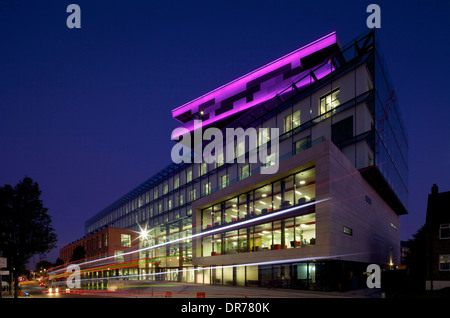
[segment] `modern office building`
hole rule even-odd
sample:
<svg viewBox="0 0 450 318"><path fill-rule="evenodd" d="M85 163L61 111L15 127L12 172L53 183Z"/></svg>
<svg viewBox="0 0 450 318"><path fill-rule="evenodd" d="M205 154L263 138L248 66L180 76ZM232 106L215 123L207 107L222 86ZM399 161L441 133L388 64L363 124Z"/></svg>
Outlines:
<svg viewBox="0 0 450 318"><path fill-rule="evenodd" d="M149 179L88 220L85 225L87 235L106 226L132 230L142 233L140 243L133 253L141 260L137 274L127 279L158 279L207 284L221 284L245 286L273 286L304 289L343 290L365 284L363 273L372 262L387 267L400 264L400 216L407 213L408 183L408 152L407 137L398 102L374 31L370 30L356 38L346 46L342 46L334 32L173 110L173 118L179 121L179 128L172 137L183 145L193 147L191 162L173 162ZM208 163L199 154L198 149L207 149L208 140L199 142L194 135L209 128L226 135L227 129L242 129L248 139L237 137L231 141L234 146L211 149L216 161ZM266 148L268 156L251 161L253 151L248 145L253 139L258 155ZM200 119L203 125L199 128L195 125Z"/></svg>
<svg viewBox="0 0 450 318"><path fill-rule="evenodd" d="M426 290L437 290L450 287L450 212L448 207L450 203L450 191L440 193L438 187L435 183L432 188L432 192L428 196L427 210L425 227L426 233L426 247L427 263Z"/></svg>

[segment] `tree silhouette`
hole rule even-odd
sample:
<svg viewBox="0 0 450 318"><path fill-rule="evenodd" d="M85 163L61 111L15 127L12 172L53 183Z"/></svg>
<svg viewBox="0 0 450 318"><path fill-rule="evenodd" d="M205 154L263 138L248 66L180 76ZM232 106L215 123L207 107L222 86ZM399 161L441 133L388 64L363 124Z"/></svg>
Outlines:
<svg viewBox="0 0 450 318"><path fill-rule="evenodd" d="M3 256L8 258L8 266L13 275L15 288L14 297L17 298L18 294L18 279L19 275L26 273L26 266L30 258L36 254L44 254L56 247L56 235L51 225L51 218L47 213L48 209L43 206L43 202L40 199L41 191L37 183L28 177L26 177L15 186L5 185L0 188L0 249L3 253Z"/></svg>
<svg viewBox="0 0 450 318"><path fill-rule="evenodd" d="M53 265L51 262L44 260L36 264L36 272L41 276L45 276L45 272L54 266Z"/></svg>
<svg viewBox="0 0 450 318"><path fill-rule="evenodd" d="M64 261L60 258L58 257L55 261L54 266L57 267L63 265L64 265Z"/></svg>
<svg viewBox="0 0 450 318"><path fill-rule="evenodd" d="M409 250L406 256L406 262L408 273L410 280L410 285L411 289L420 292L425 290L426 268L426 229L424 225L413 235L413 239L408 240L408 246Z"/></svg>

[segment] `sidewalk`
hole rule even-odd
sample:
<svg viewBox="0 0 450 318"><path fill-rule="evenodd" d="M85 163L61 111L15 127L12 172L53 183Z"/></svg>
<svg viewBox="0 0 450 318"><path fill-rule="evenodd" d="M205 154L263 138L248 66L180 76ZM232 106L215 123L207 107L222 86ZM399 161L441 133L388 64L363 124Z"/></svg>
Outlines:
<svg viewBox="0 0 450 318"><path fill-rule="evenodd" d="M110 289L111 296L117 295L117 297L132 297L171 298L268 298L382 298L382 294L381 289L362 289L345 292L329 292L286 289L272 289L257 287L248 287L198 284L171 282L149 282L141 281L139 282L128 282L129 284Z"/></svg>

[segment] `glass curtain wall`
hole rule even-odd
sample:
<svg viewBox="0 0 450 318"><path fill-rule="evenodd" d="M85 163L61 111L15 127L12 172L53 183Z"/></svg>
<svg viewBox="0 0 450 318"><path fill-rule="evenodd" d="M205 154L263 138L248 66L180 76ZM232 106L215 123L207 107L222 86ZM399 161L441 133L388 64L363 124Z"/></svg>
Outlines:
<svg viewBox="0 0 450 318"><path fill-rule="evenodd" d="M215 234L202 237L202 257L218 255L295 248L315 244L315 217L314 208L304 210L299 209L297 215L288 217L284 219L266 222L234 229ZM237 226L240 220L261 216L286 208L301 205L315 200L315 166L294 174L272 183L243 194L203 210L201 215L203 231L214 227L237 222Z"/></svg>

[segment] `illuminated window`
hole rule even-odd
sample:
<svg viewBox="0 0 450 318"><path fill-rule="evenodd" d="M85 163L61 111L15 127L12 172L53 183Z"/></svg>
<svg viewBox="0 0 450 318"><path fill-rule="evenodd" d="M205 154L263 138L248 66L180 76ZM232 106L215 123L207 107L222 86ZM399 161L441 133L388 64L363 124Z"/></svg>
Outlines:
<svg viewBox="0 0 450 318"><path fill-rule="evenodd" d="M131 245L131 235L127 234L121 234L121 247L130 247Z"/></svg>
<svg viewBox="0 0 450 318"><path fill-rule="evenodd" d="M442 255L439 255L439 270L442 271L450 271L450 254L446 254Z"/></svg>
<svg viewBox="0 0 450 318"><path fill-rule="evenodd" d="M323 114L331 110L340 105L340 100L339 102L340 94L340 89L338 88L320 98L320 114Z"/></svg>
<svg viewBox="0 0 450 318"><path fill-rule="evenodd" d="M207 170L207 164L205 163L201 163L200 168L199 166L200 171L200 175L202 175L206 174Z"/></svg>
<svg viewBox="0 0 450 318"><path fill-rule="evenodd" d="M164 184L163 194L167 194L168 192L168 184Z"/></svg>
<svg viewBox="0 0 450 318"><path fill-rule="evenodd" d="M220 184L221 188L224 188L229 185L229 174L226 174L220 177Z"/></svg>
<svg viewBox="0 0 450 318"><path fill-rule="evenodd" d="M196 198L196 189L191 189L189 192L189 199L190 201L194 201Z"/></svg>
<svg viewBox="0 0 450 318"><path fill-rule="evenodd" d="M258 130L258 146L260 146L269 141L270 141L270 128L262 128Z"/></svg>
<svg viewBox="0 0 450 318"><path fill-rule="evenodd" d="M240 178L241 180L247 178L249 175L250 177L250 164L247 164L241 167L240 168Z"/></svg>
<svg viewBox="0 0 450 318"><path fill-rule="evenodd" d="M123 262L124 260L124 255L123 257L124 251L115 251L114 253L115 257L115 261L118 262Z"/></svg>
<svg viewBox="0 0 450 318"><path fill-rule="evenodd" d="M343 232L346 234L351 236L352 234L352 229L348 227L344 226L343 228Z"/></svg>
<svg viewBox="0 0 450 318"><path fill-rule="evenodd" d="M155 188L154 191L154 199L157 199L158 197L158 188Z"/></svg>
<svg viewBox="0 0 450 318"><path fill-rule="evenodd" d="M204 195L209 195L211 192L211 182L208 182L203 185L203 189Z"/></svg>
<svg viewBox="0 0 450 318"><path fill-rule="evenodd" d="M187 173L186 178L186 182L188 182L192 181L192 170L188 170Z"/></svg>
<svg viewBox="0 0 450 318"><path fill-rule="evenodd" d="M216 168L222 166L224 163L224 153L222 152L218 154L215 162L215 166Z"/></svg>
<svg viewBox="0 0 450 318"><path fill-rule="evenodd" d="M177 177L176 179L175 177L174 184L174 189L177 189L179 187L180 183L179 177Z"/></svg>
<svg viewBox="0 0 450 318"><path fill-rule="evenodd" d="M300 110L298 110L291 114L290 114L284 118L284 132L287 132L299 126L300 126Z"/></svg>

